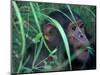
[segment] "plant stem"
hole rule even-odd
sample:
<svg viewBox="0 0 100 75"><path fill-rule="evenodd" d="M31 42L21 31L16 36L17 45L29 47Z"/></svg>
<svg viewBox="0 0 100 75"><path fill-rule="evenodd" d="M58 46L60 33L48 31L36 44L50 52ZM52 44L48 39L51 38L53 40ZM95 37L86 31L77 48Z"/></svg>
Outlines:
<svg viewBox="0 0 100 75"><path fill-rule="evenodd" d="M24 56L25 48L25 36L24 32L23 21L18 7L15 1L12 1L12 3L14 7L16 14L20 24L19 23L21 34L22 40L22 44L21 57L21 61L20 61L17 73L19 73L21 69Z"/></svg>

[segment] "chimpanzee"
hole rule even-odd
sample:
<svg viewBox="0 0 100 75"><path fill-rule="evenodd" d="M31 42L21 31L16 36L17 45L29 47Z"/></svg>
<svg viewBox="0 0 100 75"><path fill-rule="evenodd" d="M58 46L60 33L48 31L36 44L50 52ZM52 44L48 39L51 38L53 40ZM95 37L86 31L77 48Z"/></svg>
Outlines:
<svg viewBox="0 0 100 75"><path fill-rule="evenodd" d="M71 22L69 18L68 20L68 17L72 19L73 19L73 18L69 10L64 10L66 9L62 10L61 11L63 12L55 11L51 12L48 16L54 19L59 22L62 27L64 30L66 34L66 37L68 37L69 44L70 50L71 55L75 55L73 60L72 61L72 70L74 70L95 69L96 67L96 48L95 44L96 44L95 42L91 44L90 41L91 36L87 33L86 26L84 22L81 17L82 16L80 16L76 13L73 11L72 10L75 19L76 21ZM43 33L45 39L47 44L48 44L48 46L51 50L55 50L53 49L58 48L56 55L57 55L59 63L62 63L66 60L67 60L67 55L64 49L63 42L60 34L56 27L55 27L49 22L45 20L45 22L42 26L41 24ZM49 54L47 50L45 49L47 48L43 48L41 53L40 54L40 55L37 62L38 63L46 57L48 57L48 53ZM88 47L92 47L94 52L93 51L93 55L89 53ZM69 66L65 66L63 68L59 69L61 71L66 70L70 70L67 67ZM49 62L50 62L54 59L51 57L50 57L46 60ZM29 67L33 66L31 65L32 63L27 63L26 67L27 65ZM51 70L48 71L58 71L53 69ZM36 72L44 72L42 71L33 71ZM28 50L31 50L31 48L30 46ZM43 67L43 63L41 63L42 65ZM31 52L29 52L29 53L33 53ZM80 52L79 54L77 53ZM32 62L32 58L31 61ZM62 65L64 64L60 64ZM64 13L66 14L63 14ZM34 53L34 50L33 52Z"/></svg>

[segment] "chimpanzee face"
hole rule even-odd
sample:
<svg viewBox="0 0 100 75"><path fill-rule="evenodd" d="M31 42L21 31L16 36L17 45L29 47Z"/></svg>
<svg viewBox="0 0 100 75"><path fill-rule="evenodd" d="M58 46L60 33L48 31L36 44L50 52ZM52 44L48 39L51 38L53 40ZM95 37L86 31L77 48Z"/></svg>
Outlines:
<svg viewBox="0 0 100 75"><path fill-rule="evenodd" d="M88 50L86 48L89 44L89 42L85 34L84 26L85 26L83 22L79 19L75 22L77 23L69 23L69 24L66 30L67 32L67 33L69 40L70 43L73 47L73 52L76 54L77 58L78 59L83 61L87 59L89 57ZM77 54L80 49L81 51L81 48L83 48L82 52L79 54Z"/></svg>
<svg viewBox="0 0 100 75"><path fill-rule="evenodd" d="M69 23L69 24L66 30L65 28L65 32L66 31L68 36L69 42L73 47L73 51L75 55L76 54L77 59L84 61L88 59L89 58L89 54L87 49L85 48L89 46L89 42L87 38L85 33L85 29L84 26L85 26L81 19L77 19L76 22L77 23ZM60 42L59 37L59 32L54 28L52 24L48 23L45 25L44 24L43 30L45 38L46 39L48 44L52 47L55 47L60 43L59 40ZM81 52L82 53L78 54L78 51L80 51L81 50ZM81 49L82 48L82 51Z"/></svg>

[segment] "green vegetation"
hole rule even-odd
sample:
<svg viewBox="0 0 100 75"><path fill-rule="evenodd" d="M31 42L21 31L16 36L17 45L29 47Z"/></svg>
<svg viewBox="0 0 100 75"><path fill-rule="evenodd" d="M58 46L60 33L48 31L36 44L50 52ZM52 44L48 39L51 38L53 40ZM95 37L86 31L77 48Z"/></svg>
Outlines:
<svg viewBox="0 0 100 75"><path fill-rule="evenodd" d="M46 44L45 38L41 29L41 26L43 22L43 20L47 20L57 28L62 38L62 40L64 44L64 48L65 48L68 59L67 58L63 65L69 65L69 69L72 70L72 67L71 62L75 57L73 54L71 57L70 50L67 35L65 33L63 29L59 23L59 22L52 18L48 16L49 13L53 11L58 11L62 13L68 18L73 22L75 21L74 14L73 16L72 10L78 13L82 18L86 26L86 29L90 31L87 32L93 37L90 41L92 43L94 41L95 37L95 21L96 15L95 17L96 11L96 7L94 6L75 5L61 4L52 4L48 3L48 4L43 3L27 2L16 1L12 1L12 35L12 73L21 73L23 69L24 70L26 70L22 73L28 73L32 72L32 69L36 69L41 70L45 72L46 71L50 71L52 68L52 66L46 62L46 59L48 59L48 57L51 56L55 59L52 63L60 65L57 59L57 57L55 53L57 52L57 48L56 48L53 50L52 51L50 47L49 49L47 42ZM27 48L32 44L30 43L34 43L35 45L34 47L35 53L33 53L34 57L33 61L32 68L25 67L24 65L28 62L29 58L30 57L25 57L25 55ZM39 57L40 53L41 53L43 44L44 44L47 50L48 50L49 56L46 58L36 65L35 64ZM64 8L69 10L72 16L72 19L66 14L59 10L62 8ZM44 62L45 64L45 65L43 69L38 69L40 68L36 66ZM93 49L89 48L89 51L92 52L91 50ZM90 29L91 27L92 31L88 29ZM32 41L30 41L26 40L28 39ZM24 62L24 58L26 59ZM59 67L58 65L57 67Z"/></svg>

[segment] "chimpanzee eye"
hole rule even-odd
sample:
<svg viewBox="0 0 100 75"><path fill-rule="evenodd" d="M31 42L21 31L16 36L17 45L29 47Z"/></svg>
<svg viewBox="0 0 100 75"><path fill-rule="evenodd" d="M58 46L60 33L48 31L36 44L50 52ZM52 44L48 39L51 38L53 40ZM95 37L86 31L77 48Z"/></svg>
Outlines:
<svg viewBox="0 0 100 75"><path fill-rule="evenodd" d="M84 24L80 24L80 28L83 28Z"/></svg>
<svg viewBox="0 0 100 75"><path fill-rule="evenodd" d="M77 26L73 26L72 29L73 30L75 31L76 27Z"/></svg>

